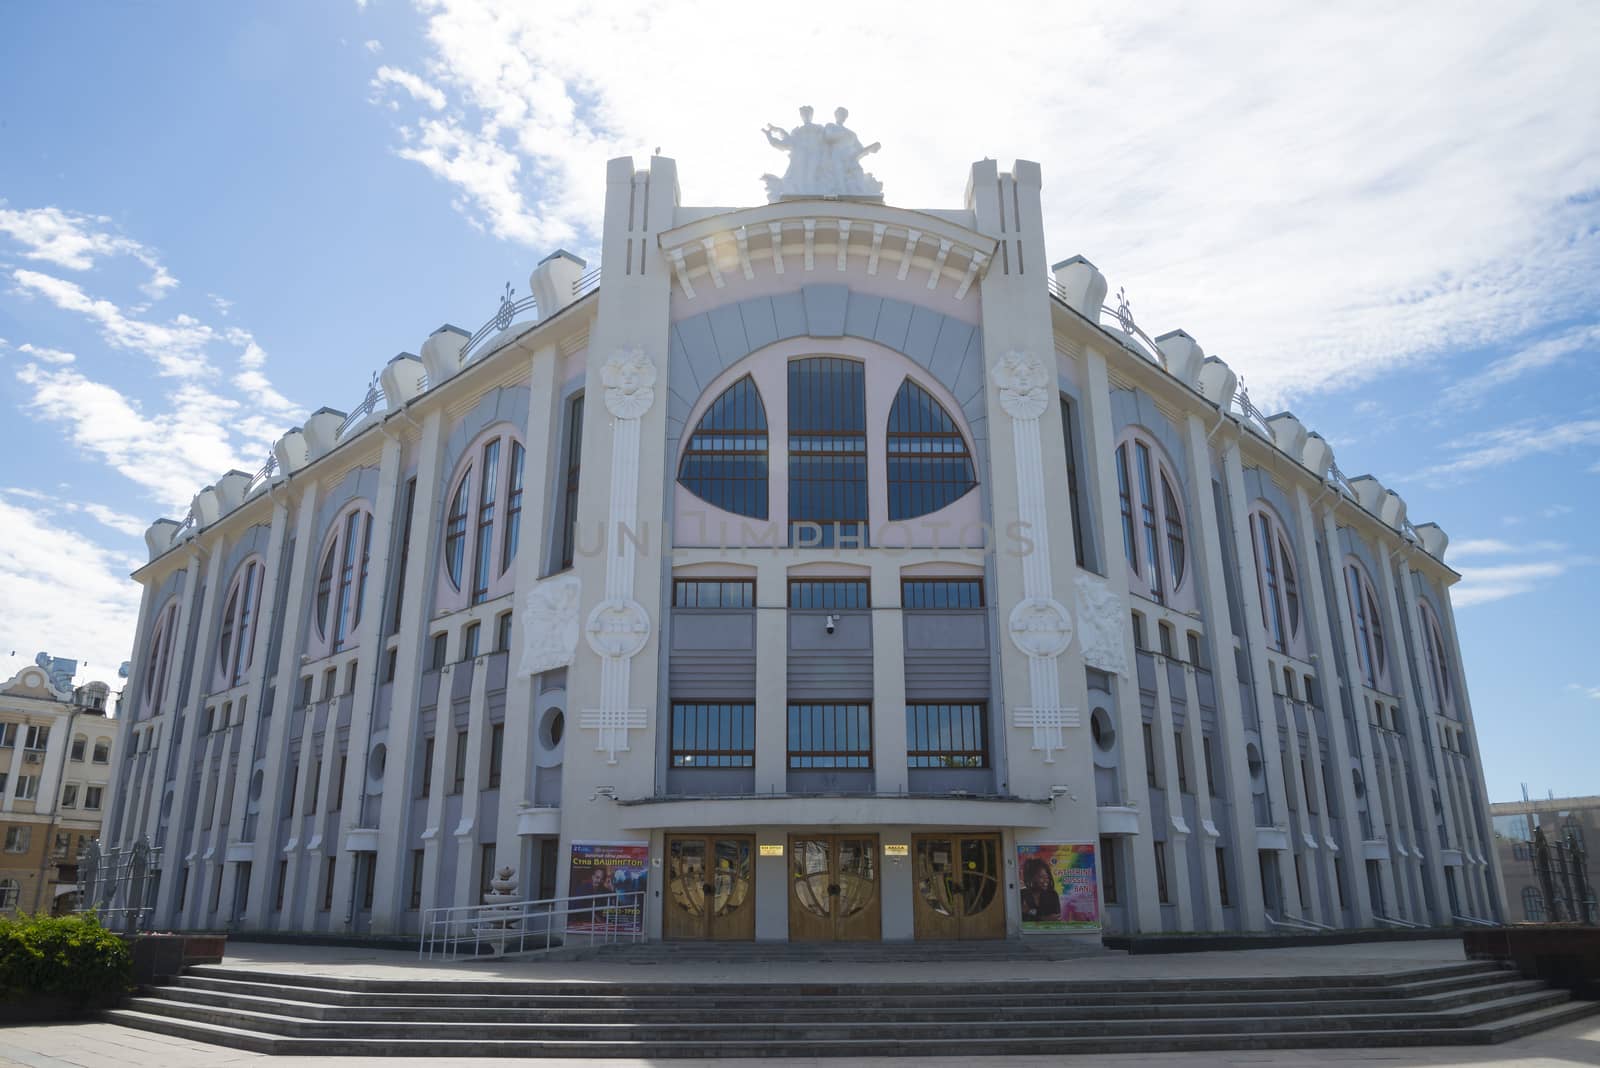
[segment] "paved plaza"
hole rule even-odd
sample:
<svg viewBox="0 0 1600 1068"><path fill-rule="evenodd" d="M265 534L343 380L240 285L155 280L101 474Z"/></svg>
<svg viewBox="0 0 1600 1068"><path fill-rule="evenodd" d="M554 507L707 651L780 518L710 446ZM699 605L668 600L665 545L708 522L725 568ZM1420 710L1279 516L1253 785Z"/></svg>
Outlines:
<svg viewBox="0 0 1600 1068"><path fill-rule="evenodd" d="M812 979L949 983L953 978L924 963L758 959L737 962L649 963L525 958L490 962L428 962L407 951L239 943L230 943L224 964L232 968L362 978L451 980L496 978L511 981L616 981L676 983L703 981L779 982ZM1384 974L1464 961L1459 941L1441 940L1134 957L1123 952L1070 960L974 960L962 962L962 978L999 979L1016 977L1020 968L1035 978L1073 979L1204 978ZM15 1027L0 1030L0 1065L26 1065L32 1068L130 1068L144 1065L202 1068L258 1059L270 1060L272 1065L370 1063L387 1067L501 1064L494 1059L274 1057L96 1022ZM1310 1065L1600 1065L1600 1018L1591 1018L1498 1046L1407 1049L1308 1050L1068 1056L1060 1059L1071 1066L1167 1064L1196 1068L1235 1064ZM898 1059L807 1058L764 1061L772 1064L875 1065L904 1068L909 1064L975 1067L983 1058ZM736 1060L549 1059L536 1063L594 1065L703 1064L729 1068ZM1038 1058L994 1058L994 1063L1037 1062Z"/></svg>

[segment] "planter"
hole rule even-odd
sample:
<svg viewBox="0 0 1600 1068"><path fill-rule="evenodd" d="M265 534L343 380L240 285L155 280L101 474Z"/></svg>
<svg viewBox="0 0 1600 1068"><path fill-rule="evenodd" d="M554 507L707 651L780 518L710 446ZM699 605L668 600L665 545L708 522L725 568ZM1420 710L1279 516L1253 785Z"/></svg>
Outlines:
<svg viewBox="0 0 1600 1068"><path fill-rule="evenodd" d="M155 985L169 980L180 974L186 966L198 964L222 962L226 941L226 935L181 934L143 934L124 937L133 959L134 982L141 986Z"/></svg>
<svg viewBox="0 0 1600 1068"><path fill-rule="evenodd" d="M1600 997L1600 928L1575 925L1516 925L1507 927L1467 931L1463 935L1464 950L1470 959L1503 961L1514 964L1524 977L1538 979L1570 990L1582 997Z"/></svg>

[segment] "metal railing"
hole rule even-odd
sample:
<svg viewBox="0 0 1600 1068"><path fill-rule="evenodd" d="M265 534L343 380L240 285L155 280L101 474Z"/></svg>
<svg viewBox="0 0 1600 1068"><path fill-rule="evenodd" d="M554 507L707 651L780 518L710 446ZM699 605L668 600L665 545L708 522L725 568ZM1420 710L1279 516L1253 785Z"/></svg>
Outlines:
<svg viewBox="0 0 1600 1068"><path fill-rule="evenodd" d="M498 308L495 314L472 335L461 351L458 362L464 367L471 355L486 339L507 329L519 318L530 313L537 316L537 302L532 295L517 299L513 287L507 282Z"/></svg>
<svg viewBox="0 0 1600 1068"><path fill-rule="evenodd" d="M145 929L154 911L153 900L161 865L161 848L150 844L148 838L142 838L129 848L101 850L98 841L90 841L78 852L77 863L78 912L97 912L113 928L118 927L129 932Z"/></svg>
<svg viewBox="0 0 1600 1068"><path fill-rule="evenodd" d="M419 959L454 959L464 952L475 957L488 948L497 955L569 944L576 938L593 945L644 942L643 918L644 890L488 904L431 908L425 911L419 935Z"/></svg>
<svg viewBox="0 0 1600 1068"><path fill-rule="evenodd" d="M1375 912L1373 915L1375 920L1381 923L1400 928L1409 929L1425 929L1427 925L1386 916Z"/></svg>
<svg viewBox="0 0 1600 1068"><path fill-rule="evenodd" d="M1486 927L1498 927L1502 925L1494 921L1466 915L1462 914L1453 914L1452 918L1459 925Z"/></svg>
<svg viewBox="0 0 1600 1068"><path fill-rule="evenodd" d="M1300 917L1293 917L1285 916L1277 919L1269 913L1264 913L1264 917L1270 926L1303 931L1333 931L1337 928Z"/></svg>
<svg viewBox="0 0 1600 1068"><path fill-rule="evenodd" d="M371 377L368 390L360 403L342 421L335 435L335 441L342 440L348 432L359 424L385 400L385 395L380 385L379 375L375 372Z"/></svg>
<svg viewBox="0 0 1600 1068"><path fill-rule="evenodd" d="M572 289L574 298L580 298L599 287L601 279L601 267L597 265L574 281Z"/></svg>

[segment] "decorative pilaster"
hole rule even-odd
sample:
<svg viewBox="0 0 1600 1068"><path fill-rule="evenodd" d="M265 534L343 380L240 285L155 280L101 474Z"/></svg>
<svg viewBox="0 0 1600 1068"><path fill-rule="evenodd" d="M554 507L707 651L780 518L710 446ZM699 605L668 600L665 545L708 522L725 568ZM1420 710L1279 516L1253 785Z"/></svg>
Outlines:
<svg viewBox="0 0 1600 1068"><path fill-rule="evenodd" d="M1018 514L1022 531L1032 546L1022 557L1023 598L1014 606L1007 624L1012 643L1028 657L1031 706L1012 709L1012 726L1032 730L1032 749L1043 753L1044 763L1055 763L1054 750L1065 748L1064 728L1080 726L1080 709L1062 707L1057 659L1070 646L1073 630L1072 615L1054 596L1039 419L1051 401L1050 379L1043 364L1031 353L1015 350L1006 353L991 369L1000 404L1012 422Z"/></svg>

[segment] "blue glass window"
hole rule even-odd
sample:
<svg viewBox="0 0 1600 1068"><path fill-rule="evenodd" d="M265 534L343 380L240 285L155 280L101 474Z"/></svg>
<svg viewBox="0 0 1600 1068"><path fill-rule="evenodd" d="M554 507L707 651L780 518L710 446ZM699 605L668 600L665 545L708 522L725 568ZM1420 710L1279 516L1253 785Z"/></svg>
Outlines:
<svg viewBox="0 0 1600 1068"><path fill-rule="evenodd" d="M933 513L963 496L976 485L973 464L965 440L950 415L927 390L908 379L903 382L893 402L888 422L887 448L888 518L893 521L910 519Z"/></svg>
<svg viewBox="0 0 1600 1068"><path fill-rule="evenodd" d="M766 412L760 394L751 377L746 376L729 387L713 402L696 427L680 464L679 483L709 504L738 515L762 519L768 517L768 445Z"/></svg>
<svg viewBox="0 0 1600 1068"><path fill-rule="evenodd" d="M792 542L833 546L841 536L864 538L868 509L864 366L855 361L834 357L814 357L791 361L788 368L789 464L789 516ZM820 543L813 540L814 530L796 534L797 525L810 523L821 527Z"/></svg>

